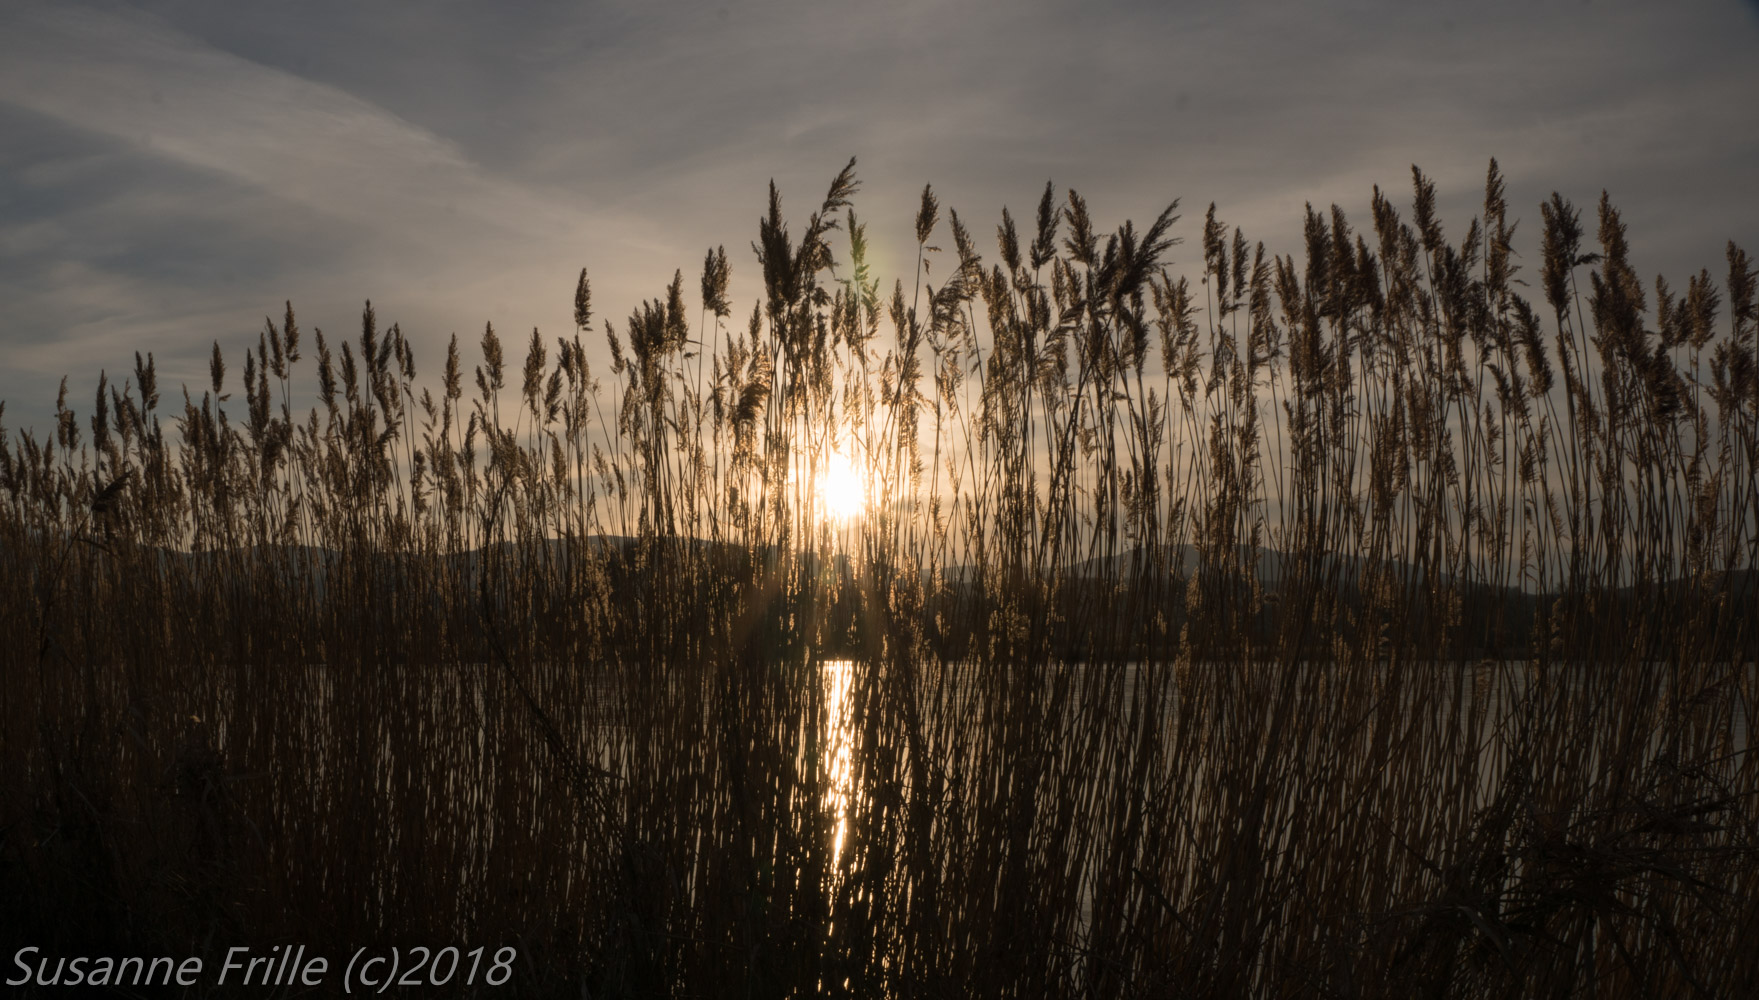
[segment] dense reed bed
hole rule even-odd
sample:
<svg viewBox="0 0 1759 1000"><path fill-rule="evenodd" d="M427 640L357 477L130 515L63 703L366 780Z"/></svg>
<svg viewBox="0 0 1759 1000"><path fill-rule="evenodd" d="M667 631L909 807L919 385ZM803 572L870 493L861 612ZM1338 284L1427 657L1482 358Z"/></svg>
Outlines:
<svg viewBox="0 0 1759 1000"><path fill-rule="evenodd" d="M367 943L518 947L512 993L605 996L1732 996L1759 984L1759 768L1751 749L1759 540L1759 324L1751 259L1730 243L1726 279L1639 280L1618 213L1603 196L1591 245L1577 209L1557 195L1540 207L1538 267L1523 281L1502 180L1492 162L1482 216L1450 243L1421 172L1407 216L1377 189L1361 232L1340 209L1307 212L1303 256L1273 256L1209 212L1183 261L1176 209L1104 234L1077 193L1047 191L1025 228L1004 212L991 251L925 188L916 222L917 273L885 290L869 266L852 162L794 233L774 189L754 247L764 297L736 321L725 250L709 253L693 303L681 277L603 333L610 370L588 366L595 317L582 271L572 336L531 335L519 367L491 326L473 363L452 339L437 383L419 383L411 340L366 309L357 338L302 334L290 304L231 374L216 343L209 386L162 400L151 354L46 435L0 432L0 895L0 937L50 948L217 955L229 946L298 943L335 956Z"/></svg>

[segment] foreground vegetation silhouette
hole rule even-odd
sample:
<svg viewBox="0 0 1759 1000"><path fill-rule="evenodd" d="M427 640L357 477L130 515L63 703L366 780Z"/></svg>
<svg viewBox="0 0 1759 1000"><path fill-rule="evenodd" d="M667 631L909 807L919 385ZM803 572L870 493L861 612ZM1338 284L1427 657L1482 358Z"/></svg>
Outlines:
<svg viewBox="0 0 1759 1000"><path fill-rule="evenodd" d="M593 302L582 271L571 338L532 334L518 369L490 326L471 365L453 337L438 385L418 385L412 341L365 310L358 339L305 338L289 304L231 376L216 343L207 390L166 408L150 353L119 386L100 378L89 421L60 404L54 431L0 436L0 938L72 953L223 955L226 946L297 943L334 956L374 943L520 948L511 994L614 996L1733 996L1759 982L1759 768L1751 751L1759 538L1759 371L1754 268L1731 242L1723 284L1701 271L1679 291L1637 278L1618 213L1603 196L1591 253L1576 208L1556 194L1541 207L1536 303L1530 303L1495 162L1480 216L1457 244L1445 239L1431 183L1415 169L1410 221L1376 188L1368 231L1337 209L1306 214L1304 259L1271 255L1208 212L1192 274L1176 276L1176 211L1102 235L1079 195L1049 187L1025 231L1004 211L992 253L925 188L916 221L917 271L886 294L870 267L851 160L796 238L773 188L754 248L764 296L735 324L726 251L710 251L693 304L681 278L605 333L609 373L588 366ZM843 462L861 479L866 510L827 517L823 471ZM316 354L316 399L295 379Z"/></svg>

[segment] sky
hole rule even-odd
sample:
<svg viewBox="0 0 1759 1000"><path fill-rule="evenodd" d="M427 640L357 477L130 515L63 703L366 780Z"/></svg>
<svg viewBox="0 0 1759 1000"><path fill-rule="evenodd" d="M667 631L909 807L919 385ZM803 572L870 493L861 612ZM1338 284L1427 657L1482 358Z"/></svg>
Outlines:
<svg viewBox="0 0 1759 1000"><path fill-rule="evenodd" d="M868 223L882 285L911 277L915 204L925 183L978 234L989 257L1002 206L1029 218L1047 181L1081 191L1103 232L1182 203L1174 270L1197 264L1205 207L1275 252L1298 253L1302 206L1339 204L1363 228L1376 183L1408 207L1412 163L1437 181L1449 234L1457 240L1480 207L1488 159L1501 163L1524 265L1538 271L1539 203L1556 189L1591 214L1603 188L1624 214L1638 271L1679 286L1702 266L1722 275L1726 242L1759 249L1759 2L1502 2L1198 3L774 0L396 4L350 0L240 4L230 0L0 2L0 392L6 425L48 431L60 378L83 415L101 369L120 381L138 351L155 353L166 404L207 387L207 353L218 340L236 380L246 349L289 299L308 333L355 337L364 301L410 337L422 379L436 378L449 336L473 347L488 321L511 343L573 334L572 294L581 267L590 272L596 315L618 324L682 269L691 306L705 249L724 244L733 265L734 317L746 316L759 291L752 242L773 179L797 234L843 163L858 157L857 213Z"/></svg>

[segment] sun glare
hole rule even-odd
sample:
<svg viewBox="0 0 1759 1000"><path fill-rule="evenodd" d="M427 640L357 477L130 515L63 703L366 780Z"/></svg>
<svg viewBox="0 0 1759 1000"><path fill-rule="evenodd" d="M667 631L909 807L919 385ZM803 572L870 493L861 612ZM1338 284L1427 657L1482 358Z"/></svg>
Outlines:
<svg viewBox="0 0 1759 1000"><path fill-rule="evenodd" d="M852 463L838 451L832 450L827 454L824 468L820 472L818 483L819 506L828 520L847 521L865 512L868 500L864 483Z"/></svg>

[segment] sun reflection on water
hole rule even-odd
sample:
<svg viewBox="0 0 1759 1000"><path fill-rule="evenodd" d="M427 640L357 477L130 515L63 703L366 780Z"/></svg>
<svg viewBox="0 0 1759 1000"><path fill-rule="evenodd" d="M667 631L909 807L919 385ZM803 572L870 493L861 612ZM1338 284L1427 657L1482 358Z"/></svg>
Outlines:
<svg viewBox="0 0 1759 1000"><path fill-rule="evenodd" d="M824 766L827 777L827 805L834 815L833 868L839 864L847 826L847 813L852 780L852 748L853 724L849 710L850 688L854 665L852 660L830 660L823 663L823 675L827 697L823 742L825 757Z"/></svg>

